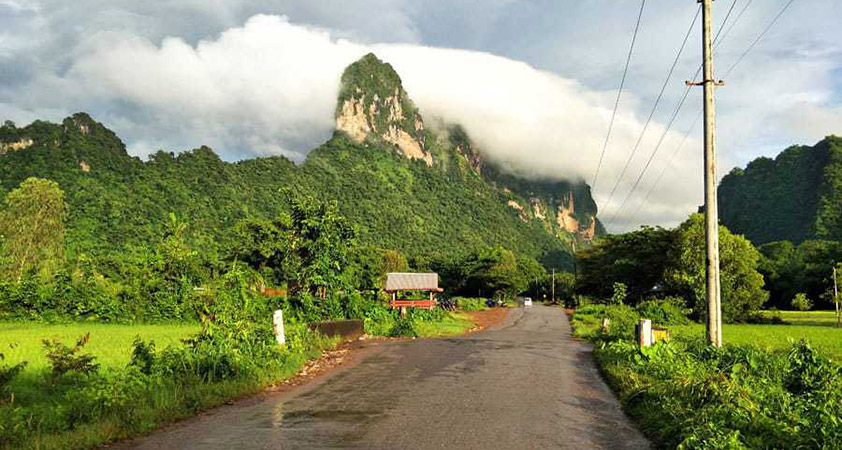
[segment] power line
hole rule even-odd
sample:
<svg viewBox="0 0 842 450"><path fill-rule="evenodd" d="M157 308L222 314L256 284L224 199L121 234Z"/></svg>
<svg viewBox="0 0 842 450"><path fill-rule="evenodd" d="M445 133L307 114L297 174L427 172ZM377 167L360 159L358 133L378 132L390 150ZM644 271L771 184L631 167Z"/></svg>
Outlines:
<svg viewBox="0 0 842 450"><path fill-rule="evenodd" d="M743 16L747 9L752 4L753 0L748 0L740 11L735 19L721 37L719 35L719 31L714 43L714 50L716 50L730 33Z"/></svg>
<svg viewBox="0 0 842 450"><path fill-rule="evenodd" d="M642 0L633 35L623 73L619 90L618 91L608 130L604 142L599 161L594 176L592 183L592 189L595 189L596 183L605 154L615 120L616 114L618 110L620 98L624 87L637 36L640 26L643 12L646 0Z"/></svg>
<svg viewBox="0 0 842 450"><path fill-rule="evenodd" d="M730 67L727 71L724 78L727 78L757 44L788 9L795 0L789 0L781 9L778 13ZM646 195L643 201L636 211L633 217L636 219L648 199L660 181L672 160L678 152L683 146L690 133L695 127L701 115L699 113L682 140L680 145L673 153L668 163L664 167L656 180ZM729 34L753 0L750 0L741 11L735 20L724 34L722 39ZM719 32L716 36L719 37ZM715 44L719 43L716 40ZM693 79L697 78L694 75Z"/></svg>
<svg viewBox="0 0 842 450"><path fill-rule="evenodd" d="M639 136L625 165L617 181L611 191L605 204L606 210L610 203L620 183L627 171L637 151L648 128L660 102L678 63L683 52L701 11L701 5L696 12L674 60L670 68L659 93Z"/></svg>
<svg viewBox="0 0 842 450"><path fill-rule="evenodd" d="M678 154L683 148L689 136L696 127L702 116L702 111L700 110L693 122L684 135L680 143L673 152L661 170L655 181L647 192L643 200L630 218L622 224L625 225L632 223L637 219L644 206L647 202L653 192Z"/></svg>
<svg viewBox="0 0 842 450"><path fill-rule="evenodd" d="M746 49L728 70L725 75L726 78L743 60L762 38L780 18L794 2L794 0L789 0L782 8L779 12L750 45Z"/></svg>
<svg viewBox="0 0 842 450"><path fill-rule="evenodd" d="M608 227L612 224L614 220L624 208L635 191L657 153L676 118L684 104L692 86L688 85L667 126L649 157L643 169L638 177L629 193L611 218L607 223ZM720 25L716 35L713 40L714 44L718 42L727 23L733 12L738 0L733 0L726 15ZM610 205L610 201L623 178L629 165L630 165L636 149L636 146L627 161L625 167L613 188L606 206ZM701 71L702 66L701 64L691 79L696 79ZM695 19L685 39L685 43L695 21ZM731 29L735 25L739 17L733 23Z"/></svg>
<svg viewBox="0 0 842 450"><path fill-rule="evenodd" d="M612 216L606 225L610 226L622 211L637 188L639 184L664 141L668 133L675 121L686 100L692 87L688 85L679 103L675 109L668 123L666 128L648 159L645 166L636 180L632 188L619 207Z"/></svg>

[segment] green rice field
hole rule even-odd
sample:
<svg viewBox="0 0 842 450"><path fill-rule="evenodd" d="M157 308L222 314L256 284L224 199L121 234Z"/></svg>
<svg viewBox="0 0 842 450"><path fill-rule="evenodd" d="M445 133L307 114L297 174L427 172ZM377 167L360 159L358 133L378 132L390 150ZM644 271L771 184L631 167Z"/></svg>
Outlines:
<svg viewBox="0 0 842 450"><path fill-rule="evenodd" d="M755 345L773 351L790 346L790 340L798 340L805 338L815 347L837 361L842 361L842 328L837 328L835 313L831 311L813 311L805 312L781 311L780 314L785 323L776 325L742 324L723 324L723 339L726 344L742 345ZM703 336L705 332L705 327L702 323L689 325L669 327L678 335L696 335Z"/></svg>
<svg viewBox="0 0 842 450"><path fill-rule="evenodd" d="M137 336L147 340L154 340L159 349L199 331L200 326L196 324L175 323L171 324L114 324L92 323L48 324L19 322L0 322L0 353L5 355L4 363L11 364L28 361L27 371L45 369L47 365L42 340L55 338L72 347L80 336L90 332L90 340L83 352L96 355L96 361L105 369L123 367L130 361L132 343Z"/></svg>

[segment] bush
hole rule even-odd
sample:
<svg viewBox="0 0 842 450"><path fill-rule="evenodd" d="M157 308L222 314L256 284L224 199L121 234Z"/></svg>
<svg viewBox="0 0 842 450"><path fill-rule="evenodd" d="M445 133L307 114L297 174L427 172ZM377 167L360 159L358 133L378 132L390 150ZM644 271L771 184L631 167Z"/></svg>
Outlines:
<svg viewBox="0 0 842 450"><path fill-rule="evenodd" d="M795 309L799 311L806 311L812 308L813 304L807 297L805 293L801 293L796 294L791 303L791 306Z"/></svg>
<svg viewBox="0 0 842 450"><path fill-rule="evenodd" d="M611 299L611 303L616 305L618 304L622 304L625 302L627 295L627 287L624 283L616 282L613 285L613 294Z"/></svg>
<svg viewBox="0 0 842 450"><path fill-rule="evenodd" d="M641 317L635 308L625 305L619 304L607 306L604 311L603 316L610 319L610 325L608 331L603 336L609 340L624 339L634 340L634 329Z"/></svg>
<svg viewBox="0 0 842 450"><path fill-rule="evenodd" d="M84 375L89 375L94 373L98 370L99 365L93 362L95 357L89 354L80 354L84 346L89 342L90 334L88 333L81 337L72 348L65 345L56 339L42 341L47 352L46 357L50 364L52 376L57 379L68 373L76 373Z"/></svg>
<svg viewBox="0 0 842 450"><path fill-rule="evenodd" d="M0 352L0 394L5 394L11 381L24 369L27 364L26 361L12 366L8 366L2 363L5 357L6 356ZM3 402L3 398L0 396L0 406Z"/></svg>
<svg viewBox="0 0 842 450"><path fill-rule="evenodd" d="M644 430L655 440L658 447L686 449L719 448L770 448L789 449L842 447L842 425L835 412L842 399L842 378L839 367L817 353L805 342L794 343L788 353L772 354L755 347L727 347L718 349L708 346L703 339L677 339L642 349L629 341L616 341L595 349L595 354L609 381L619 392L620 398L630 415L640 421Z"/></svg>
<svg viewBox="0 0 842 450"><path fill-rule="evenodd" d="M398 318L395 322L394 325L390 331L389 335L395 337L403 336L406 337L418 337L418 333L415 329L412 318L408 315L407 316Z"/></svg>
<svg viewBox="0 0 842 450"><path fill-rule="evenodd" d="M481 298L454 297L453 300L458 308L467 311L475 311L482 310L486 309L485 299Z"/></svg>
<svg viewBox="0 0 842 450"><path fill-rule="evenodd" d="M691 323L687 316L691 311L685 307L685 303L683 299L675 297L668 297L663 299L653 299L644 301L638 304L636 308L641 318L652 320L653 324L660 325L681 325Z"/></svg>

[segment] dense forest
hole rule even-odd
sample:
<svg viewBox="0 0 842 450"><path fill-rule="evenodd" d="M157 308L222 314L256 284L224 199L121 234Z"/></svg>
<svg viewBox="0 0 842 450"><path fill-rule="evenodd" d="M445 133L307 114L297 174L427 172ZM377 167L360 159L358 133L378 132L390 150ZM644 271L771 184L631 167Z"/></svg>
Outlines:
<svg viewBox="0 0 842 450"><path fill-rule="evenodd" d="M774 159L763 157L755 159L744 169L736 168L723 178L719 187L720 215L722 223L735 232L744 235L757 245L784 240L797 244L808 239L842 240L842 138L830 136L813 146L794 146L785 150Z"/></svg>

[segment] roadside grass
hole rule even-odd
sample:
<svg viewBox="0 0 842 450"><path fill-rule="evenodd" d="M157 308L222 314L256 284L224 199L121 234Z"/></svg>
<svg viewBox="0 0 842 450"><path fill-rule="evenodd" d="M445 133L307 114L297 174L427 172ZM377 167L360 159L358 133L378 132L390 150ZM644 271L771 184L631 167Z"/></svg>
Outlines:
<svg viewBox="0 0 842 450"><path fill-rule="evenodd" d="M246 378L227 380L211 383L185 383L180 380L160 380L146 389L146 395L132 401L129 421L120 414L112 414L95 422L75 425L70 430L33 436L31 440L26 441L22 448L43 450L56 449L86 449L98 447L105 443L144 435L166 424L194 416L198 412L220 406L233 400L254 394L296 374L308 361L320 356L323 350L330 347L326 339L308 351L290 354L284 361L270 369L260 370Z"/></svg>
<svg viewBox="0 0 842 450"><path fill-rule="evenodd" d="M780 311L776 312L766 311L763 313L769 315L776 314L780 314L780 317L787 323L794 325L825 326L836 326L837 322L835 311Z"/></svg>
<svg viewBox="0 0 842 450"><path fill-rule="evenodd" d="M723 340L725 344L741 347L751 345L773 352L780 351L786 351L792 347L792 341L798 341L804 338L814 347L836 361L842 361L842 329L834 326L800 325L731 324L723 324ZM701 337L705 335L705 324L693 324L669 327L677 336L694 337Z"/></svg>
<svg viewBox="0 0 842 450"><path fill-rule="evenodd" d="M420 321L415 324L415 329L420 337L427 338L451 336L465 333L475 326L473 322L468 315L461 312L451 312L439 321Z"/></svg>
<svg viewBox="0 0 842 450"><path fill-rule="evenodd" d="M161 324L115 324L91 323L47 324L28 322L0 322L0 353L5 354L5 362L12 365L27 361L27 371L35 371L47 368L43 340L56 338L65 343L71 343L90 332L90 340L83 352L94 355L98 364L106 370L124 367L130 360L133 340L138 336L145 340L154 340L157 346L163 348L171 344L177 344L180 340L198 332L200 328L199 324L183 323Z"/></svg>
<svg viewBox="0 0 842 450"><path fill-rule="evenodd" d="M830 359L842 357L842 330L828 326L779 324L775 325L741 324L723 325L724 349L713 349L706 343L704 324L667 326L673 333L673 340L641 349L629 335L638 318L628 321L623 308L590 306L578 309L571 320L576 334L593 340L595 358L606 381L616 393L626 411L658 448L705 449L725 448L732 449L767 448L794 449L842 448L842 425L837 416L838 405L842 404L842 366ZM604 315L611 319L609 333L599 331L600 320Z"/></svg>
<svg viewBox="0 0 842 450"><path fill-rule="evenodd" d="M335 345L338 341L310 335L303 324L290 324L288 335L297 341L294 350L283 352L279 359L263 364L255 364L252 371L241 376L210 382L188 375L172 377L142 374L129 366L135 337L154 341L159 352L167 347L184 345L180 342L200 330L199 324L183 323L146 325L87 323L48 324L11 322L0 322L0 352L5 354L4 364L28 363L23 373L17 376L8 387L13 396L0 399L0 450L11 444L13 448L48 449L87 449L120 439L136 437L168 423L193 416L199 412L257 392L296 374L306 362L321 355L322 351ZM82 352L93 355L100 368L96 375L77 386L60 381L52 382L42 340L55 338L70 345L89 332L90 340ZM476 325L463 311L445 314L434 320L416 319L413 325L419 336L428 338L450 336L465 333ZM123 406L112 405L89 419L74 421L72 417L90 414L88 405L98 405L100 396L105 401L116 402ZM3 440L15 435L14 441ZM13 414L4 420L2 414Z"/></svg>

